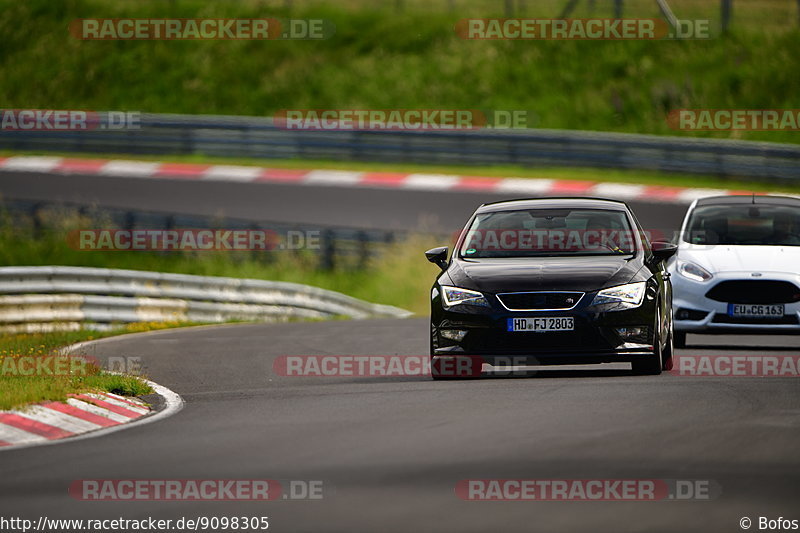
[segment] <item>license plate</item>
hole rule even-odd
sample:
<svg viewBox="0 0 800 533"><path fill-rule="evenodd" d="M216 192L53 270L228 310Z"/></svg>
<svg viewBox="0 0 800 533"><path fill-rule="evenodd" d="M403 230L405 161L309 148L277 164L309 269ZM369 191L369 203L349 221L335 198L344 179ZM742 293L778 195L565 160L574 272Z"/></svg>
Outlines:
<svg viewBox="0 0 800 533"><path fill-rule="evenodd" d="M770 305L762 304L728 304L728 315L732 317L762 317L766 318L771 317L780 317L784 315L784 305L774 304Z"/></svg>
<svg viewBox="0 0 800 533"><path fill-rule="evenodd" d="M536 318L509 318L507 321L507 331L512 332L540 332L563 331L570 331L574 330L574 317L538 317Z"/></svg>

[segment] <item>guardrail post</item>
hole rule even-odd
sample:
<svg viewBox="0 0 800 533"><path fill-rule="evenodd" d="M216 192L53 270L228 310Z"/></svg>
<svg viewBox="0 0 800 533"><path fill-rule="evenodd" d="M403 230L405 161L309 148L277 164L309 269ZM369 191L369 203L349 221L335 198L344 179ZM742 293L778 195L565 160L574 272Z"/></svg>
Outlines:
<svg viewBox="0 0 800 533"><path fill-rule="evenodd" d="M136 218L134 212L128 210L125 214L124 221L123 225L125 230L131 231L135 228Z"/></svg>
<svg viewBox="0 0 800 533"><path fill-rule="evenodd" d="M30 215L32 220L33 227L33 231L34 235L38 237L42 235L43 225L41 218L42 203L36 203L31 206L31 211Z"/></svg>
<svg viewBox="0 0 800 533"><path fill-rule="evenodd" d="M266 263L271 258L269 254L274 253L274 249L266 250L256 250L254 249L250 251L251 257L255 260L259 260ZM261 229L260 224L253 224L249 225L248 229L252 232L260 231ZM265 243L268 245L271 243ZM276 243L276 247L278 246Z"/></svg>
<svg viewBox="0 0 800 533"><path fill-rule="evenodd" d="M323 247L320 259L320 268L323 270L333 270L335 266L335 255L336 251L335 242L335 236L333 230L327 230L324 232L323 243Z"/></svg>
<svg viewBox="0 0 800 533"><path fill-rule="evenodd" d="M564 19L568 17L577 5L579 2L579 0L569 0L561 12L558 18L560 19ZM593 7L593 0L589 0L591 1L590 7Z"/></svg>
<svg viewBox="0 0 800 533"><path fill-rule="evenodd" d="M727 32L730 24L732 13L732 0L721 0L721 24L723 32Z"/></svg>
<svg viewBox="0 0 800 533"><path fill-rule="evenodd" d="M369 244L367 235L364 231L360 231L357 233L358 249L358 269L364 269L368 266L369 260Z"/></svg>

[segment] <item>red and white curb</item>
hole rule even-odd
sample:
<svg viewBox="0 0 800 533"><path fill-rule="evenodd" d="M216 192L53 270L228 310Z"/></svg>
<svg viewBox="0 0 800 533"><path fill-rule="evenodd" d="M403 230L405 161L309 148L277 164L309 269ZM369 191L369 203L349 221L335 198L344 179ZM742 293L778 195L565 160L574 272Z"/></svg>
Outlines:
<svg viewBox="0 0 800 533"><path fill-rule="evenodd" d="M183 400L175 393L155 383L146 381L165 401L165 408L154 412L141 400L109 393L87 393L70 395L66 402L47 402L8 411L0 411L0 451L17 449L25 447L54 443L64 439L71 441L98 436L145 423L150 423L175 413L183 407Z"/></svg>
<svg viewBox="0 0 800 533"><path fill-rule="evenodd" d="M688 204L700 197L722 195L749 194L751 191L720 189L672 187L603 182L509 177L505 178L438 174L374 172L365 171L284 169L250 166L216 165L140 161L68 158L43 156L0 157L0 172L36 172L106 176L112 178L178 179L243 183L271 183L406 190L493 193L538 196L542 195L597 196L625 200Z"/></svg>

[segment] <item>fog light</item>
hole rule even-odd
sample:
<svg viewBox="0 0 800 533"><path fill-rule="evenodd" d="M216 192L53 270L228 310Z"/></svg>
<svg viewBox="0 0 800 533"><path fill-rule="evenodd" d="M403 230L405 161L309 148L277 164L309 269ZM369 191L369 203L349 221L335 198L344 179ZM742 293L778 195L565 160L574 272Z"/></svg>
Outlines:
<svg viewBox="0 0 800 533"><path fill-rule="evenodd" d="M696 310L680 308L675 312L675 318L679 320L686 320L699 321L705 319L709 312Z"/></svg>
<svg viewBox="0 0 800 533"><path fill-rule="evenodd" d="M643 343L648 343L648 338L649 328L646 326L635 326L631 327L625 327L615 328L622 340L627 341Z"/></svg>
<svg viewBox="0 0 800 533"><path fill-rule="evenodd" d="M467 332L466 330L440 330L440 335L444 338L458 342L463 340Z"/></svg>

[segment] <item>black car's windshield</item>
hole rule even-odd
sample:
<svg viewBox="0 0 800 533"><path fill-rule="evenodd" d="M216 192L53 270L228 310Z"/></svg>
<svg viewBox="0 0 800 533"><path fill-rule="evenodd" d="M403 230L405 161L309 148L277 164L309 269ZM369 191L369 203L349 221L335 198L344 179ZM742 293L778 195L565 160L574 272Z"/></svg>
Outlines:
<svg viewBox="0 0 800 533"><path fill-rule="evenodd" d="M539 256L587 255L626 255L634 253L636 241L625 211L596 209L537 209L533 210L514 210L490 212L477 215L464 237L460 252L460 258L520 257Z"/></svg>
<svg viewBox="0 0 800 533"><path fill-rule="evenodd" d="M685 241L695 244L762 245L800 246L800 208L791 206L773 205L747 204L743 205L728 205L700 206L693 211L683 237Z"/></svg>

